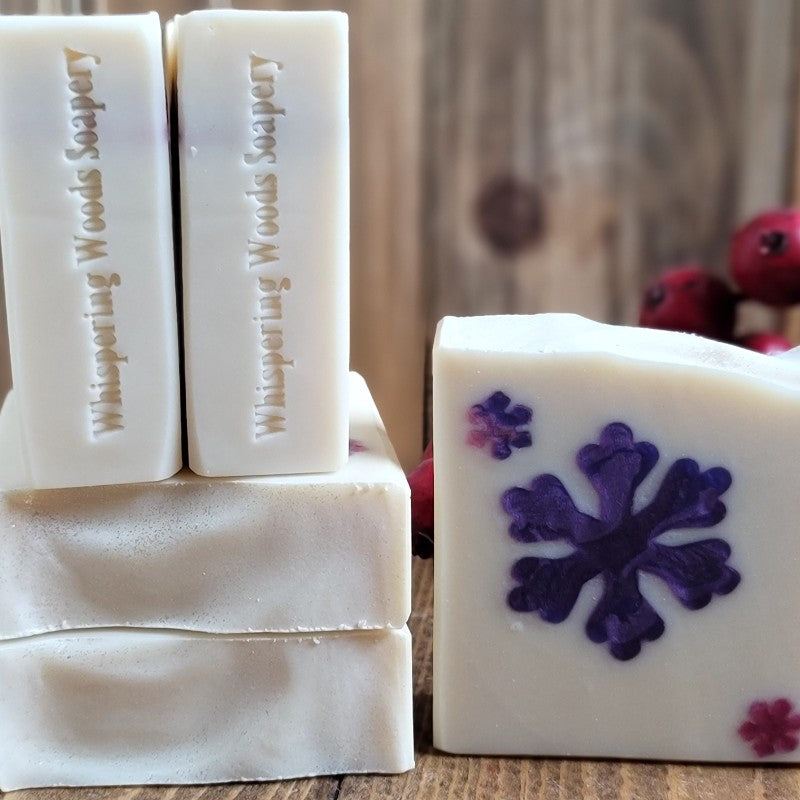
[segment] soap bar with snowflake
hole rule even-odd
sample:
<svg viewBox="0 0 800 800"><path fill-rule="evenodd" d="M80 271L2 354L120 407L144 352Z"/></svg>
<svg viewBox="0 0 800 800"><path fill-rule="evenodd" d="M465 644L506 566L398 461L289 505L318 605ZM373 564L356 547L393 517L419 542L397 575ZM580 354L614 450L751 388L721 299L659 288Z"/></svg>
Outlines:
<svg viewBox="0 0 800 800"><path fill-rule="evenodd" d="M434 742L451 752L724 761L800 760L800 593L797 578L800 477L796 462L800 433L800 361L793 355L769 357L686 334L600 325L572 315L446 318L440 323L434 349L434 417L436 496L434 675Z"/></svg>

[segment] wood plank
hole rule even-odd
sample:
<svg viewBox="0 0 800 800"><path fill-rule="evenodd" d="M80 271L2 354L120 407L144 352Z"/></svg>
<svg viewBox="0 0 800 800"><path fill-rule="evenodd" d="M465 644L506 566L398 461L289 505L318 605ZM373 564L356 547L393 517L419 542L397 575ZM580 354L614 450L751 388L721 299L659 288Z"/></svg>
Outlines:
<svg viewBox="0 0 800 800"><path fill-rule="evenodd" d="M53 788L15 791L0 794L6 800L334 800L339 789L340 779L335 777L324 777L267 783L225 784L209 786L191 786L169 787L158 786L138 787Z"/></svg>
<svg viewBox="0 0 800 800"><path fill-rule="evenodd" d="M794 107L795 111L792 147L793 169L791 179L790 204L796 207L800 207L800 65L796 65L794 76ZM800 346L800 305L787 310L782 321L783 334L787 336L792 343ZM796 41L800 39L800 33L796 37Z"/></svg>
<svg viewBox="0 0 800 800"><path fill-rule="evenodd" d="M674 0L645 3L627 0L593 3L588 0L511 0L499 16L485 0L433 0L428 4L425 121L424 271L429 277L429 330L441 315L569 309L603 321L633 323L637 318L640 286L664 266L697 257L722 275L725 271L728 235L736 222L753 209L786 202L790 175L798 50L795 46L799 6L789 0ZM511 179L521 196L538 193L543 203L541 236L512 252L493 246L475 206L501 175Z"/></svg>
<svg viewBox="0 0 800 800"><path fill-rule="evenodd" d="M666 264L696 256L724 275L727 235L738 220L766 206L800 200L798 3L784 0L505 0L501 14L491 0L343 0L339 3L282 1L278 7L341 7L351 14L353 157L353 365L367 376L403 460L408 466L422 446L419 425L425 353L436 321L443 315L568 310L616 323L635 321L640 286ZM436 753L431 742L432 571L430 562L416 561L414 617L416 770L401 776L327 778L271 784L26 791L6 795L21 800L250 800L265 798L397 798L493 797L748 800L800 797L800 769L460 757ZM157 4L164 17L201 4L188 0L163 0ZM109 0L110 10L150 10L151 0ZM772 318L755 309L747 324L767 324ZM800 317L794 314L793 336L800 342ZM538 220L531 197L543 203Z"/></svg>
<svg viewBox="0 0 800 800"><path fill-rule="evenodd" d="M363 374L371 388L401 462L408 471L422 454L422 415L426 341L420 264L421 188L419 157L421 147L423 23L422 0L367 2L353 1L346 6L351 21L351 177L352 183L351 264L352 286L351 297L352 367Z"/></svg>
<svg viewBox="0 0 800 800"><path fill-rule="evenodd" d="M740 146L736 157L742 173L733 226L738 225L764 210L793 202L796 152L793 147L797 121L797 86L798 64L796 43L800 34L800 17L796 3L791 0L778 0L765 4L754 4L747 9L750 45L746 52L740 127L742 133ZM740 330L790 330L782 312L754 303L749 303L742 307L740 314Z"/></svg>

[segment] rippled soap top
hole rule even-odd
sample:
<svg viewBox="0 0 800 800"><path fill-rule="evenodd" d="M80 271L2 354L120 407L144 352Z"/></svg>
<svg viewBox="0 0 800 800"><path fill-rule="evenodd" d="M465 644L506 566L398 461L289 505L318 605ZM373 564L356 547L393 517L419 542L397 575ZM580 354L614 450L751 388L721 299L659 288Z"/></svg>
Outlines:
<svg viewBox="0 0 800 800"><path fill-rule="evenodd" d="M516 354L531 357L605 354L609 357L680 366L710 368L800 388L800 348L778 356L766 356L735 345L715 341L693 334L599 323L575 314L557 313L544 313L533 315L506 315L444 318L439 323L436 341L437 348L456 351Z"/></svg>

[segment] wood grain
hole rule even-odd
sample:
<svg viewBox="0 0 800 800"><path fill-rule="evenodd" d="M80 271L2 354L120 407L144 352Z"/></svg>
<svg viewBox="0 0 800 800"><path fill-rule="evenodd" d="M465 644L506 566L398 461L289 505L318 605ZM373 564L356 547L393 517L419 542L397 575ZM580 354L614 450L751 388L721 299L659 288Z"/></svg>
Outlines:
<svg viewBox="0 0 800 800"><path fill-rule="evenodd" d="M643 3L632 0L572 0L514 0L503 4L503 15L484 0L437 0L428 4L424 175L425 267L429 297L429 329L442 315L570 310L604 321L635 322L641 285L665 266L689 258L700 259L718 272L725 272L727 237L734 224L753 211L788 200L792 173L796 105L798 5L790 0L677 0ZM545 222L541 238L515 253L498 252L484 237L474 208L484 186L498 175L508 175L543 194Z"/></svg>
<svg viewBox="0 0 800 800"><path fill-rule="evenodd" d="M666 265L696 257L724 276L728 234L735 224L759 209L800 199L800 3L792 0L421 0L279 0L278 8L337 7L351 15L352 219L352 362L367 377L404 464L409 467L419 452L426 356L436 321L444 315L566 310L613 322L635 322L641 286ZM27 791L7 794L18 800L358 800L365 798L496 798L660 800L781 800L800 797L800 769L540 759L486 759L438 754L431 745L432 572L430 562L416 562L414 614L416 770L401 776L348 776L269 784ZM188 0L107 0L111 12L157 9L166 17L204 4ZM754 305L743 323L750 327L775 324L774 315ZM2 11L29 11L27 0L0 0ZM800 315L794 312L785 324L800 342ZM540 202L538 219L531 212L531 197ZM5 384L0 343L0 389Z"/></svg>
<svg viewBox="0 0 800 800"><path fill-rule="evenodd" d="M340 782L339 778L320 778L262 784L229 784L210 786L154 787L114 787L25 790L5 793L0 793L0 797L10 800L331 800L336 797Z"/></svg>
<svg viewBox="0 0 800 800"><path fill-rule="evenodd" d="M409 470L417 461L423 447L422 432L426 338L420 262L421 234L419 155L423 148L421 141L423 23L422 0L405 0L401 3L384 1L378 2L355 2L348 5L351 22L351 128L352 142L351 299L352 367L363 373L372 390L402 464Z"/></svg>

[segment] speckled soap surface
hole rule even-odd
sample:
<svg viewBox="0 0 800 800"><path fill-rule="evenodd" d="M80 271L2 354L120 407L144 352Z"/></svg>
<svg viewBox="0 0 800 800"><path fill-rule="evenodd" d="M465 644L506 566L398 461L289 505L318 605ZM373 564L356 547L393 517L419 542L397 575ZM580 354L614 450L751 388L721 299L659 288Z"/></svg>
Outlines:
<svg viewBox="0 0 800 800"><path fill-rule="evenodd" d="M0 638L8 639L51 630L122 625L175 628L214 632L326 630L404 626L410 612L409 489L364 380L353 372L350 378L350 457L345 467L335 473L229 479L200 478L187 470L160 483L0 495L0 562Z"/></svg>
<svg viewBox="0 0 800 800"><path fill-rule="evenodd" d="M434 349L434 407L436 524L434 664L434 744L444 750L465 753L619 757L682 760L798 760L800 727L800 591L798 587L800 487L796 453L800 434L800 362L794 356L768 357L689 335L600 325L571 315L447 318L440 323Z"/></svg>

